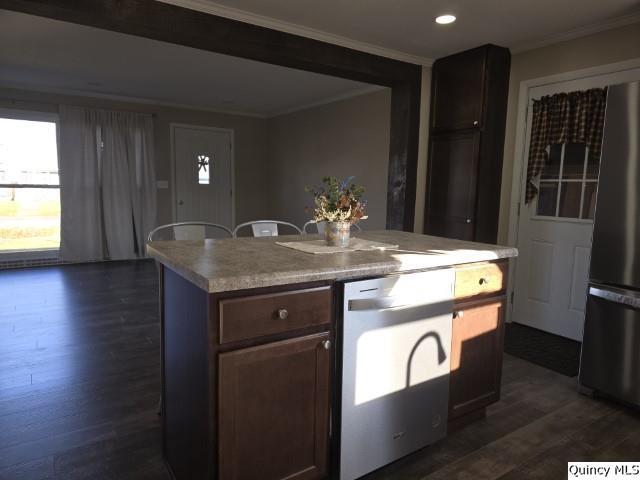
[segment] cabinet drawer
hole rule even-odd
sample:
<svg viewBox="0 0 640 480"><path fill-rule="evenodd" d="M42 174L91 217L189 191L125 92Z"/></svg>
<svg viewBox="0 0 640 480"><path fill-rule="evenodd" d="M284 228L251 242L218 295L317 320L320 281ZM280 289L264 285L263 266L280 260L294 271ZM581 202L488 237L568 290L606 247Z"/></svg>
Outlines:
<svg viewBox="0 0 640 480"><path fill-rule="evenodd" d="M506 288L508 268L508 262L504 261L503 262L493 263L473 264L456 268L455 299L464 299L494 295L503 292Z"/></svg>
<svg viewBox="0 0 640 480"><path fill-rule="evenodd" d="M331 320L331 311L332 301L331 286L237 298L224 299L219 302L219 335L220 343L226 343L286 332L308 327L329 324Z"/></svg>

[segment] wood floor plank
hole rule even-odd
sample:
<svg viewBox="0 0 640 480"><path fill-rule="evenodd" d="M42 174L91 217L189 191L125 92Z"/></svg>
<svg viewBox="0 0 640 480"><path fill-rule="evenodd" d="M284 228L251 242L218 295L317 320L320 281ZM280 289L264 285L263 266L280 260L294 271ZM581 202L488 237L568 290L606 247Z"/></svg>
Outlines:
<svg viewBox="0 0 640 480"><path fill-rule="evenodd" d="M571 435L523 463L504 476L500 477L500 480L517 480L523 478L546 480L547 479L560 478L567 474L567 461L593 461L608 449L621 450L619 446L631 436L640 432L640 417L622 408L616 408L609 414L591 423L586 424ZM637 456L636 460L640 460L640 450L636 450ZM627 461L635 459L627 456Z"/></svg>
<svg viewBox="0 0 640 480"><path fill-rule="evenodd" d="M486 445L473 453L424 478L432 480L458 478L462 479L466 478L479 480L499 478L528 460L555 444L562 441L580 428L586 423L590 423L612 412L612 406L584 397L579 398L526 426L521 428L514 432Z"/></svg>

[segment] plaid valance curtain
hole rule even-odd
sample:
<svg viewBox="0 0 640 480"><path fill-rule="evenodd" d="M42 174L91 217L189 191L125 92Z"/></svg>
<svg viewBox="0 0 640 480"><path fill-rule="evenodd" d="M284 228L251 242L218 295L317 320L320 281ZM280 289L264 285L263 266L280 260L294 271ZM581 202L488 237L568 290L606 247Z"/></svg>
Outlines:
<svg viewBox="0 0 640 480"><path fill-rule="evenodd" d="M556 94L533 101L533 108L531 137L528 164L525 202L528 204L537 194L538 190L533 181L542 171L548 160L547 146L555 144L570 143L585 143L589 150L589 154L592 158L599 159L601 148L606 101L606 89L595 88L590 90Z"/></svg>

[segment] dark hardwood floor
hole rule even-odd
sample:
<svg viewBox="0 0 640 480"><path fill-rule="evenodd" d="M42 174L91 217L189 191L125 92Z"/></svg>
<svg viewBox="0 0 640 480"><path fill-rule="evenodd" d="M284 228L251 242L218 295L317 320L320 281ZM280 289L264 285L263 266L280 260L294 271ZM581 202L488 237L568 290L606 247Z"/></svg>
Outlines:
<svg viewBox="0 0 640 480"><path fill-rule="evenodd" d="M161 457L160 425L156 410L159 393L159 344L156 267L152 262L138 261L0 271L0 479L20 480L129 479L168 479ZM445 440L368 476L368 480L397 479L481 479L566 478L567 460L640 460L640 415L613 404L578 395L575 380L512 357L505 357L502 400L490 408L487 418L450 435Z"/></svg>

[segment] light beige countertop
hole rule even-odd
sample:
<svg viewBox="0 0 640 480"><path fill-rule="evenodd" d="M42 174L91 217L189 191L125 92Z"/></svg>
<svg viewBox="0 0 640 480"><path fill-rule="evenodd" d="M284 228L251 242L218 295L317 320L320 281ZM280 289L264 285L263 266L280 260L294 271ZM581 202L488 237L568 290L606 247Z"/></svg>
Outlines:
<svg viewBox="0 0 640 480"><path fill-rule="evenodd" d="M211 293L325 280L343 280L438 268L467 263L487 261L518 256L516 248L449 239L398 231L354 231L351 236L400 246L396 248L382 251L362 251L315 255L294 250L275 244L276 241L297 241L319 239L318 235L290 236L189 241L159 241L148 244L147 251L150 256L206 291Z"/></svg>

